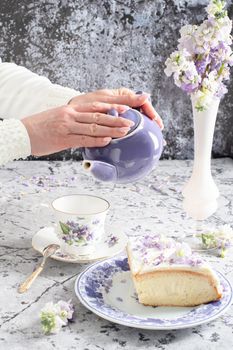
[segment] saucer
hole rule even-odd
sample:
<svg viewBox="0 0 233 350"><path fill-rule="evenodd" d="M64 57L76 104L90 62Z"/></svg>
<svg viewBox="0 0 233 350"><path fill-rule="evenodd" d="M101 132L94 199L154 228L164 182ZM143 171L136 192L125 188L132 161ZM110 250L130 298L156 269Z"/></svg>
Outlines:
<svg viewBox="0 0 233 350"><path fill-rule="evenodd" d="M120 228L110 226L106 226L106 231L103 237L100 242L96 244L95 250L91 253L86 255L82 255L75 257L70 256L62 253L60 249L53 255L50 257L56 260L65 262L74 263L88 263L107 258L111 257L121 252L125 249L128 239L126 235L122 233ZM60 244L60 242L56 235L54 227L46 227L41 229L33 236L32 241L32 246L34 249L42 254L44 248L50 244Z"/></svg>

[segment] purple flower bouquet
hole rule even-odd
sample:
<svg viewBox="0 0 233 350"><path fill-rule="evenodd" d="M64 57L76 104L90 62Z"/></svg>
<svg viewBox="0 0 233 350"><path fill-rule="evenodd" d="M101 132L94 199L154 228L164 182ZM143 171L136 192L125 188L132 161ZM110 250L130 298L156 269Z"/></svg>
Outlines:
<svg viewBox="0 0 233 350"><path fill-rule="evenodd" d="M232 28L232 23L225 9L226 3L220 0L211 0L206 9L208 18L199 25L186 25L181 28L180 32L181 36L179 40L178 50L172 53L165 63L166 64L165 73L168 76L173 75L175 84L188 94L193 96L195 100L195 107L197 111L203 111L207 109L214 98L221 98L227 91L223 81L229 79L229 72L230 68L233 64L233 58L231 46L232 42L231 32Z"/></svg>

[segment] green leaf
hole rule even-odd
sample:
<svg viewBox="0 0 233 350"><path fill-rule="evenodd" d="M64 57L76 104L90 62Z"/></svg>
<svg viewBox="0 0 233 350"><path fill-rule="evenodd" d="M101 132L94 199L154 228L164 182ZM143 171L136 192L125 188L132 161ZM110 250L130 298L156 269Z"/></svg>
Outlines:
<svg viewBox="0 0 233 350"><path fill-rule="evenodd" d="M224 258L226 254L226 250L223 248L222 248L220 253L220 257L223 258Z"/></svg>
<svg viewBox="0 0 233 350"><path fill-rule="evenodd" d="M223 62L218 72L218 76L220 76L222 73L224 68L224 64Z"/></svg>
<svg viewBox="0 0 233 350"><path fill-rule="evenodd" d="M86 242L86 240L82 237L80 237L77 241L76 239L76 243L81 244Z"/></svg>
<svg viewBox="0 0 233 350"><path fill-rule="evenodd" d="M201 237L203 245L207 248L215 248L217 245L216 239L214 234L212 233L208 233L204 234L201 234Z"/></svg>
<svg viewBox="0 0 233 350"><path fill-rule="evenodd" d="M205 110L204 106L199 105L195 105L197 106L195 107L198 112L201 112Z"/></svg>
<svg viewBox="0 0 233 350"><path fill-rule="evenodd" d="M42 312L40 315L41 322L42 328L45 334L47 334L51 333L54 329L56 324L55 317L54 313L50 312Z"/></svg>
<svg viewBox="0 0 233 350"><path fill-rule="evenodd" d="M67 225L59 221L60 226L63 233L64 234L69 234L70 231L70 227Z"/></svg>

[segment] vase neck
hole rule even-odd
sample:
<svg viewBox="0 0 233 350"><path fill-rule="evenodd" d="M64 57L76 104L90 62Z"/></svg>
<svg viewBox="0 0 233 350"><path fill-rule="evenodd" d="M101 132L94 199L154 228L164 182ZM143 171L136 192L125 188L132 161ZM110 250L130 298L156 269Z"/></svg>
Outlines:
<svg viewBox="0 0 233 350"><path fill-rule="evenodd" d="M213 139L215 125L219 103L219 100L215 99L210 105L208 109L204 111L199 112L195 109L194 100L192 100L193 111L194 125L194 170L204 172L210 171L211 159L211 154Z"/></svg>

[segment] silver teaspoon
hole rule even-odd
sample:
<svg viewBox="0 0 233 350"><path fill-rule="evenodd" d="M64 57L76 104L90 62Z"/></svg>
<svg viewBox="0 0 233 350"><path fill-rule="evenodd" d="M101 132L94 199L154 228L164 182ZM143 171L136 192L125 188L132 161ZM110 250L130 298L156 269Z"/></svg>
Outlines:
<svg viewBox="0 0 233 350"><path fill-rule="evenodd" d="M54 254L60 247L58 244L51 244L44 248L43 253L43 259L41 263L31 275L27 278L25 282L24 282L19 286L18 291L19 293L23 293L27 291L30 287L34 281L42 271L45 265L47 258Z"/></svg>

